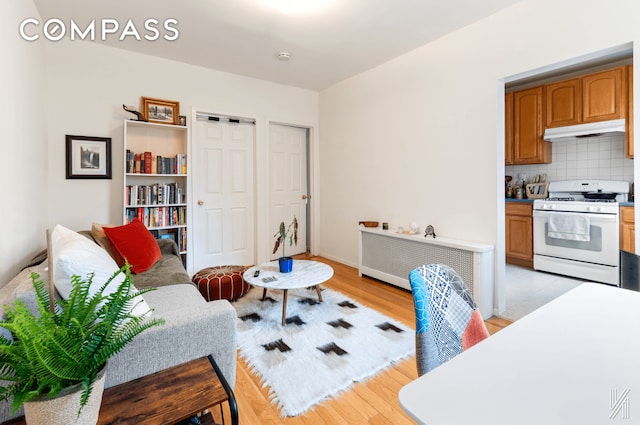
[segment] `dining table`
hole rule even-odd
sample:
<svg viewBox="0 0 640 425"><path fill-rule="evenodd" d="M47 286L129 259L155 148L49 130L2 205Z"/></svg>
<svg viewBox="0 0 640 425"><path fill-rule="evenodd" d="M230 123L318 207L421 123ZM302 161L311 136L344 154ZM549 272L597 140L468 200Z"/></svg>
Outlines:
<svg viewBox="0 0 640 425"><path fill-rule="evenodd" d="M640 423L640 317L640 293L610 285L585 282L506 327L445 363L405 385L399 392L399 404L416 423L432 425L490 424L494 425L563 424L597 425L620 423Z"/></svg>

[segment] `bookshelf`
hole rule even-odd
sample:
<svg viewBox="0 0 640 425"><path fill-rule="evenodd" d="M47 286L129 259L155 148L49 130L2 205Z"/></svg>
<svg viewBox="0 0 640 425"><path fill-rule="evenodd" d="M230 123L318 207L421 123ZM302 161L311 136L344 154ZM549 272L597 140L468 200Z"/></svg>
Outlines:
<svg viewBox="0 0 640 425"><path fill-rule="evenodd" d="M187 160L188 144L188 127L127 120L124 123L124 139L123 150L124 156L123 223L127 224L136 218L140 219L156 238L172 238L178 245L183 262L187 268L187 238L189 224L187 190L189 169Z"/></svg>

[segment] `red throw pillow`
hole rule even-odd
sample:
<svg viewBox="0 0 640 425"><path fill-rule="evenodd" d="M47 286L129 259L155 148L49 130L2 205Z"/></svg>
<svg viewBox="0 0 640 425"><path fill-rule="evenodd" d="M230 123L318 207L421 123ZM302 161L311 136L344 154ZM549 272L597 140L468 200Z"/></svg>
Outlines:
<svg viewBox="0 0 640 425"><path fill-rule="evenodd" d="M139 274L151 268L162 256L157 242L153 236L140 220L135 220L130 223L119 227L103 228L107 237L114 247L117 252L115 260L121 268L124 264L126 259L131 266L132 273Z"/></svg>

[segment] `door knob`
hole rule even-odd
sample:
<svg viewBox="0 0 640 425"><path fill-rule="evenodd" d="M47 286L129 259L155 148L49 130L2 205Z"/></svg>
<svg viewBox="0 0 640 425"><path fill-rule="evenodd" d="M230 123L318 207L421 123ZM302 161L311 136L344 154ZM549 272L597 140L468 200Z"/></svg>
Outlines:
<svg viewBox="0 0 640 425"><path fill-rule="evenodd" d="M204 201L202 200L198 200L197 203L199 205L204 205Z"/></svg>
<svg viewBox="0 0 640 425"><path fill-rule="evenodd" d="M310 197L305 194L304 193L301 197L301 199L306 200Z"/></svg>

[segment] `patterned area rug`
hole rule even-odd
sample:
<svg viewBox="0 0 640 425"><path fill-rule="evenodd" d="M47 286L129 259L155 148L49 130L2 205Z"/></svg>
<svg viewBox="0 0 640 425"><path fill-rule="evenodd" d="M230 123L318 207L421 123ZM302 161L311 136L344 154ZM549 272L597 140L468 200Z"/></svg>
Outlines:
<svg viewBox="0 0 640 425"><path fill-rule="evenodd" d="M399 360L415 353L415 335L414 330L352 300L338 292L327 289L322 290L323 302L319 303L315 289L290 290L288 295L286 327L281 325L283 291L269 290L266 301L262 302L262 288L253 288L248 294L233 304L238 313L237 325L240 354L269 389L272 401L280 407L282 416L295 416L303 413L319 402L346 390L356 382L369 378Z"/></svg>

